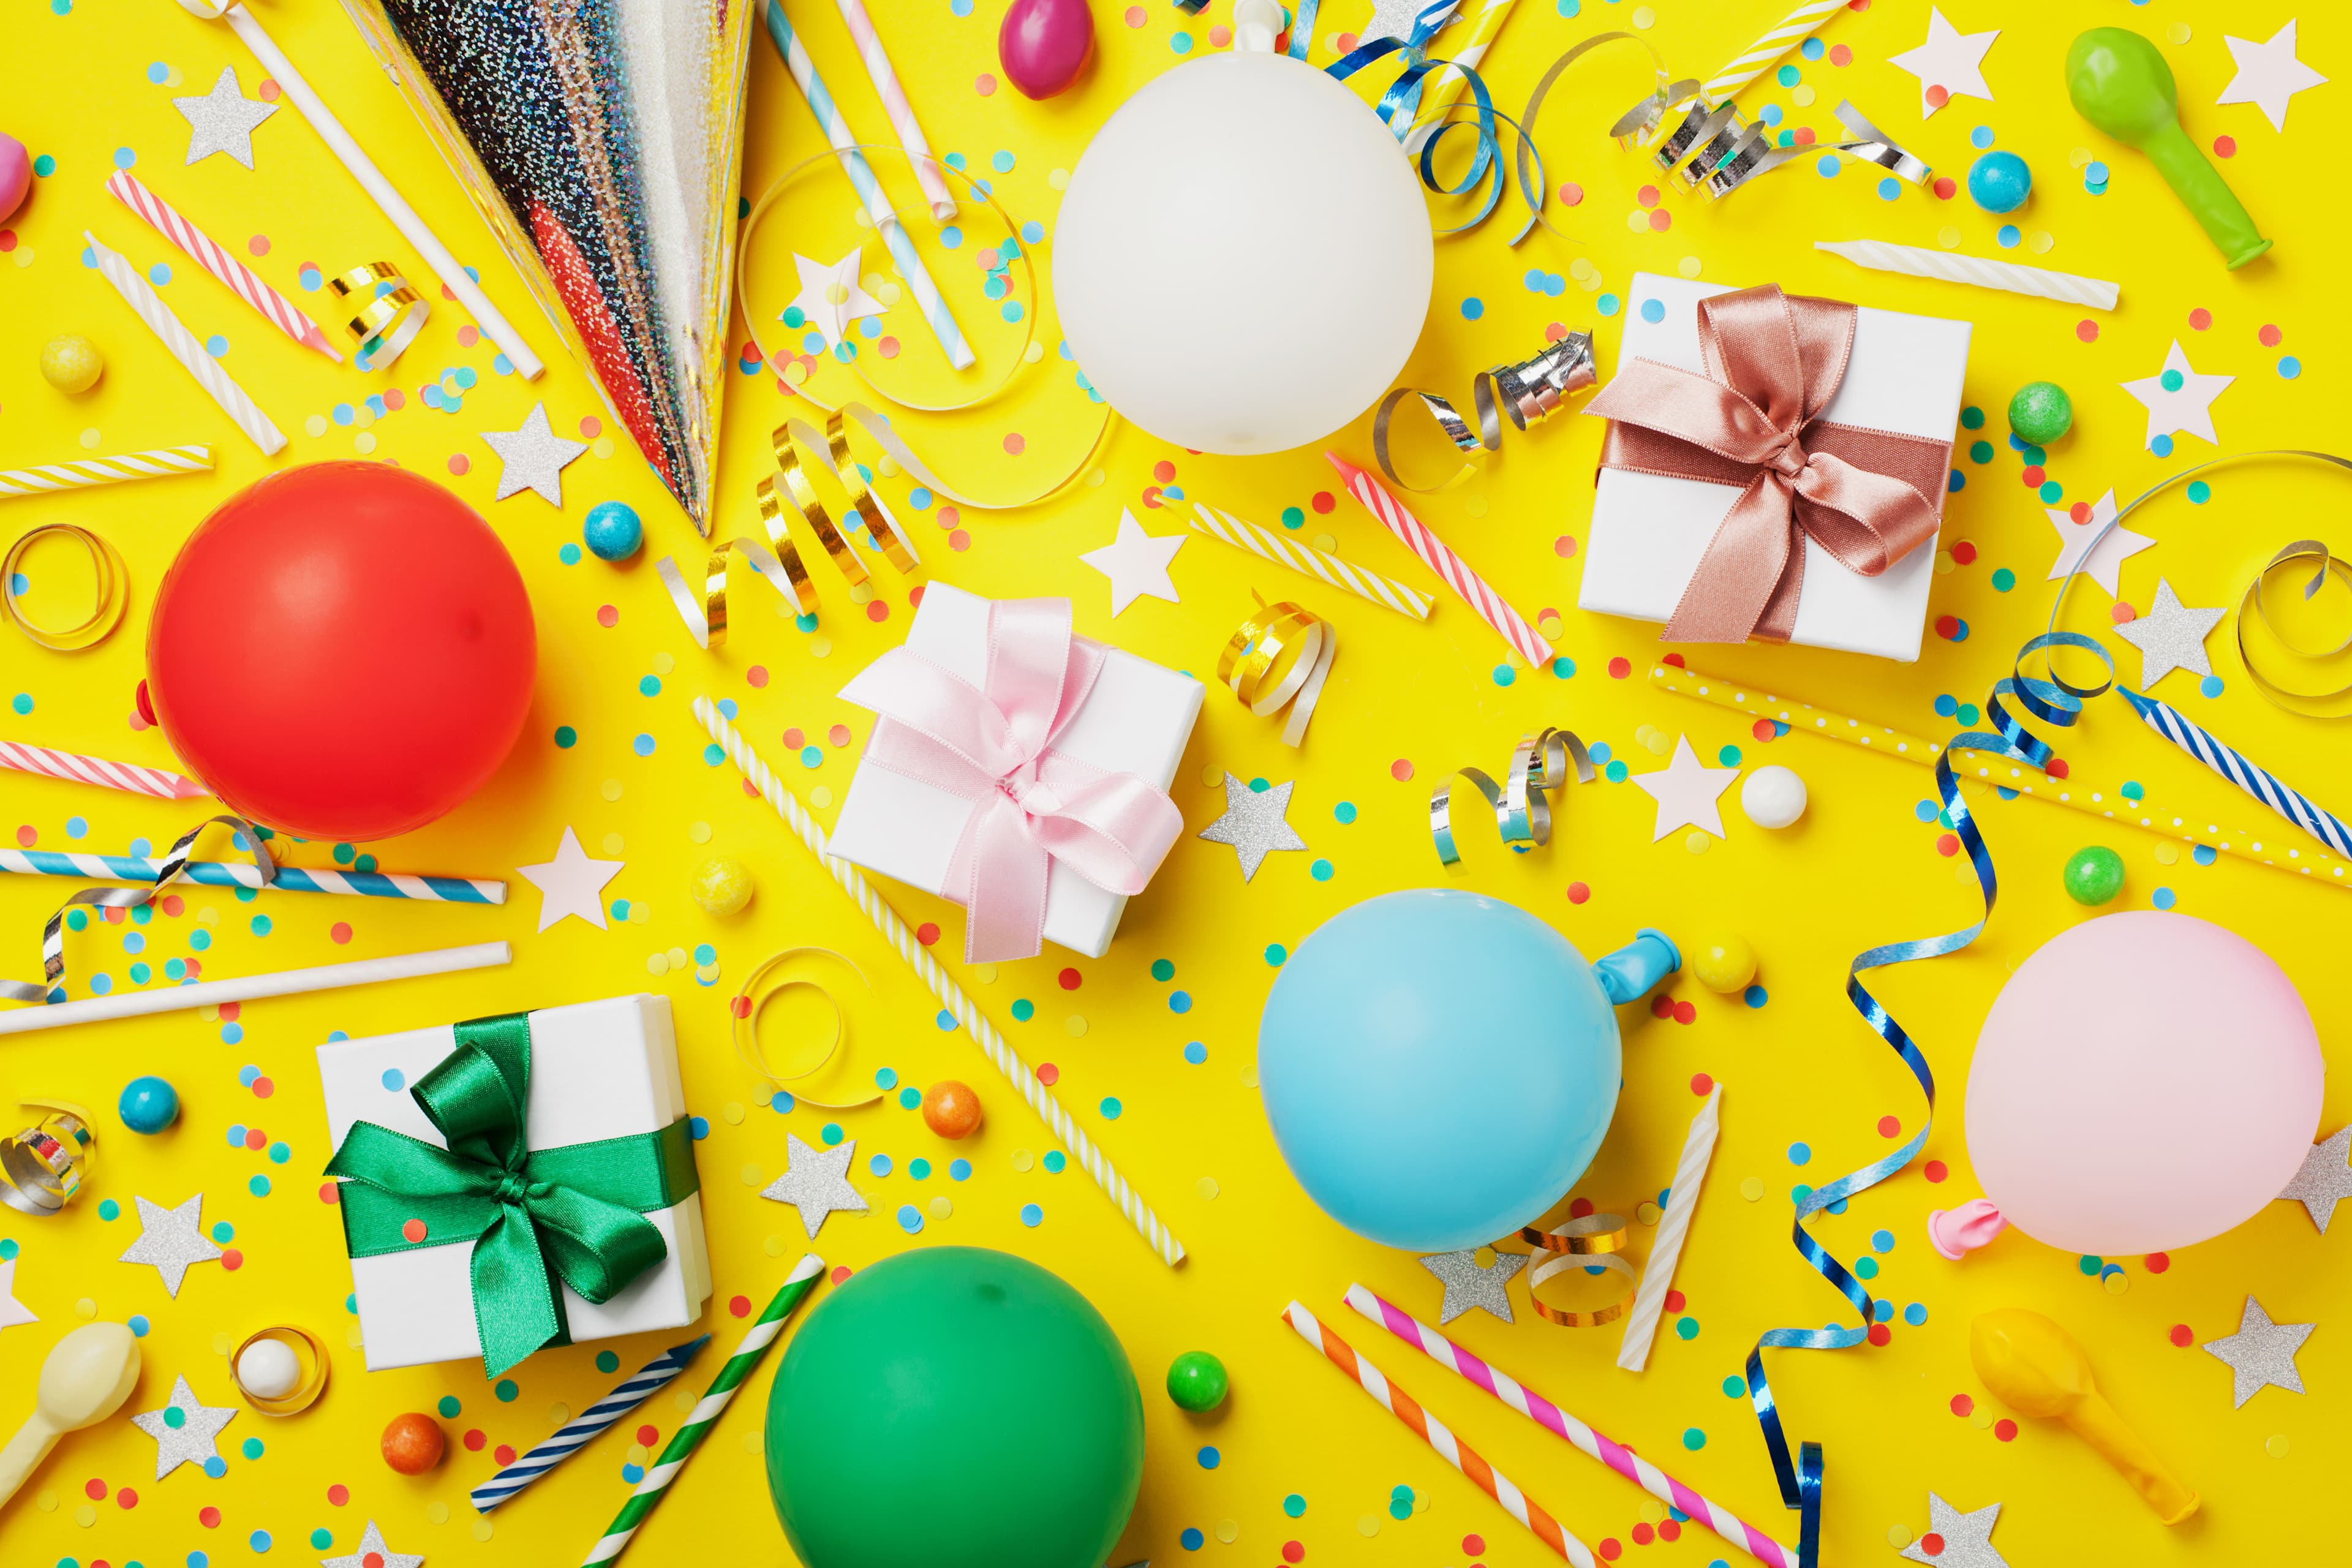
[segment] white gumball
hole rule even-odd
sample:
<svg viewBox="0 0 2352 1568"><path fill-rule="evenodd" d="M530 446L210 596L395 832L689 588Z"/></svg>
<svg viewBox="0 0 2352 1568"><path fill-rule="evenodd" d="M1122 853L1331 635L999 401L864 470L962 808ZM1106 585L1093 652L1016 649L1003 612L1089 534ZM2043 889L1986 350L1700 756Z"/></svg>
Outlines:
<svg viewBox="0 0 2352 1568"><path fill-rule="evenodd" d="M1433 240L1420 184L1393 135L1350 89L1319 69L1280 55L1238 49L1182 64L1141 88L1108 120L1077 163L1060 205L1051 275L1059 321L1080 372L1118 413L1161 440L1194 450L1238 456L1277 451L1318 440L1361 415L1398 376L1420 333L1433 287Z"/></svg>
<svg viewBox="0 0 2352 1568"><path fill-rule="evenodd" d="M235 1376L242 1391L256 1398L268 1400L280 1398L295 1390L301 1379L301 1366L292 1349L277 1339L260 1339L247 1347L236 1362Z"/></svg>
<svg viewBox="0 0 2352 1568"><path fill-rule="evenodd" d="M1799 820L1806 810L1808 796L1803 779L1786 766L1766 765L1752 772L1741 785L1740 805L1746 816L1757 825L1769 829L1786 828Z"/></svg>

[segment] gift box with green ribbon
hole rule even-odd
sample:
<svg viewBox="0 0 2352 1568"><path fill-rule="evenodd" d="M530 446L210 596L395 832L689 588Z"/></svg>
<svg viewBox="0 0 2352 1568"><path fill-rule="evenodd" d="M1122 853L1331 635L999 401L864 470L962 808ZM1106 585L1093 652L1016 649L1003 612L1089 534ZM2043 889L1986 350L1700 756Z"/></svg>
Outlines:
<svg viewBox="0 0 2352 1568"><path fill-rule="evenodd" d="M487 1376L497 1377L540 1347L683 1326L699 1316L711 1289L693 1152L667 998L641 994L324 1045L318 1052L341 1211L367 1365L372 1371L480 1355Z"/></svg>

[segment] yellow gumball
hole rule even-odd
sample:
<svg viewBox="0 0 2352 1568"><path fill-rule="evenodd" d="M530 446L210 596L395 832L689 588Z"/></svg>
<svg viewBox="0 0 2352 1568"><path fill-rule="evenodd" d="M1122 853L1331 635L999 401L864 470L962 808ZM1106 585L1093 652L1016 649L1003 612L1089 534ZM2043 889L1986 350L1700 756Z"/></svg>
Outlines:
<svg viewBox="0 0 2352 1568"><path fill-rule="evenodd" d="M1759 963L1752 945L1738 936L1723 935L1701 941L1689 951L1693 974L1706 987L1722 994L1738 994L1752 983Z"/></svg>
<svg viewBox="0 0 2352 1568"><path fill-rule="evenodd" d="M86 392L98 382L104 371L104 361L96 345L79 334L63 334L49 341L41 351L40 374L54 387L71 395Z"/></svg>
<svg viewBox="0 0 2352 1568"><path fill-rule="evenodd" d="M730 916L741 910L750 901L754 889L751 872L740 861L722 857L708 860L696 871L691 887L692 897L698 907L712 916Z"/></svg>

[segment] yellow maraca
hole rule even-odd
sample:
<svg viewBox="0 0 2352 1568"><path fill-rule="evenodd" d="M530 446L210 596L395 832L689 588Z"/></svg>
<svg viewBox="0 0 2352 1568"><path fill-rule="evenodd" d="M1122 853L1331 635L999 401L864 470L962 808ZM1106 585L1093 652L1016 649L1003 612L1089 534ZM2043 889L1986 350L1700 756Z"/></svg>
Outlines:
<svg viewBox="0 0 2352 1568"><path fill-rule="evenodd" d="M0 1453L0 1505L5 1505L30 1472L40 1464L64 1433L87 1427L114 1414L129 1396L140 1375L142 1358L137 1338L124 1323L100 1321L82 1326L62 1336L46 1358L37 1383L35 1411Z"/></svg>
<svg viewBox="0 0 2352 1568"><path fill-rule="evenodd" d="M2024 1415L2062 1419L2126 1478L2168 1525L2179 1523L2200 1507L2199 1495L2174 1476L2148 1445L2128 1426L2097 1392L2089 1363L2079 1343L2059 1325L2042 1315L2022 1309L2001 1309L1979 1315L1971 1327L1970 1353L1978 1376L1997 1397Z"/></svg>

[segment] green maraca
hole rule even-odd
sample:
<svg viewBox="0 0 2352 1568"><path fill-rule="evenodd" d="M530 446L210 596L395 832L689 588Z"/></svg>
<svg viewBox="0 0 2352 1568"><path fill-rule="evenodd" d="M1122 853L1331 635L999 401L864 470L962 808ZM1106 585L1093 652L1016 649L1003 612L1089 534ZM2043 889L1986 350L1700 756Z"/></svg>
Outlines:
<svg viewBox="0 0 2352 1568"><path fill-rule="evenodd" d="M2104 132L2143 152L2156 166L2235 269L2267 251L2273 243L2258 234L2254 222L2216 170L2178 123L2176 82L2166 61L2148 38L2126 29L2102 26L2082 33L2071 47L2066 62L2068 90L2075 110Z"/></svg>

